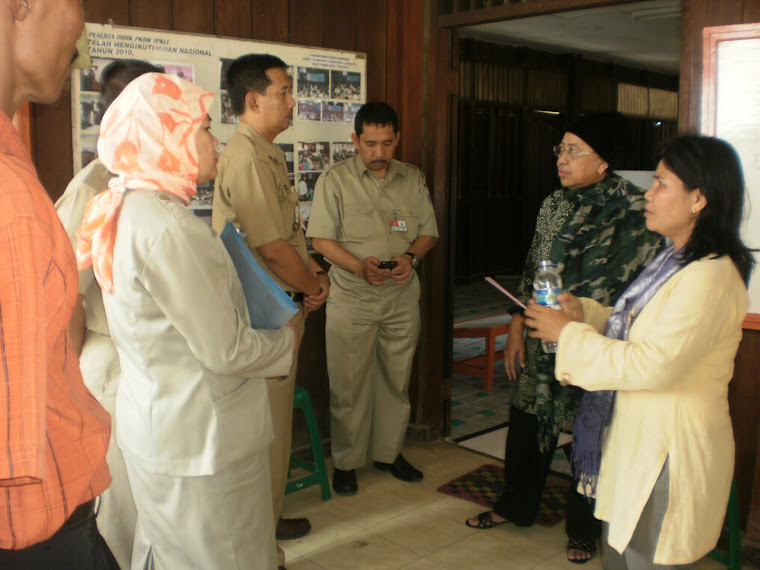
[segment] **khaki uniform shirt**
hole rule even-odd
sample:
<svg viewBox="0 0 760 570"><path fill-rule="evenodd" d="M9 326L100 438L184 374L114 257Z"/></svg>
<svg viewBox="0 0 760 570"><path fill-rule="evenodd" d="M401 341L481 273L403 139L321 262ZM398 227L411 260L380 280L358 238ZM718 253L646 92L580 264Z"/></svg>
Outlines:
<svg viewBox="0 0 760 570"><path fill-rule="evenodd" d="M336 241L351 254L362 260L370 256L385 260L403 255L420 235L438 237L436 222L424 176L420 170L412 165L392 160L385 177L381 179L372 174L357 155L336 165L321 176L317 182L307 233L308 237L322 238ZM332 272L339 272L340 277L357 284L367 284L360 276L333 266ZM393 231L401 225L407 231Z"/></svg>
<svg viewBox="0 0 760 570"><path fill-rule="evenodd" d="M217 233L221 234L227 221L231 221L244 235L249 249L257 260L280 286L288 292L294 288L279 279L269 268L255 248L278 239L283 239L293 246L306 265L310 268L310 260L300 222L300 211L297 193L290 184L284 152L279 148L265 139L250 126L240 123L236 132L230 139L220 157L214 193L212 215L212 226Z"/></svg>

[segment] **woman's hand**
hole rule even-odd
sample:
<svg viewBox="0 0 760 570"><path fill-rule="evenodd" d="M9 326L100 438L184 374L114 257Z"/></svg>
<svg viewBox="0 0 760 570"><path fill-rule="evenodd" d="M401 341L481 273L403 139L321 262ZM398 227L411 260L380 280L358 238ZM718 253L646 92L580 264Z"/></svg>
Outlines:
<svg viewBox="0 0 760 570"><path fill-rule="evenodd" d="M524 318L522 314L516 313L511 319L509 330L504 349L504 360L506 372L509 379L513 381L518 379L518 372L516 364L519 362L520 367L525 368L526 364L525 349L525 342L523 336L524 328L525 330Z"/></svg>
<svg viewBox="0 0 760 570"><path fill-rule="evenodd" d="M563 293L558 298L561 305L561 311L552 308L536 304L534 300L531 300L525 312L526 319L525 324L532 329L528 334L532 338L538 338L551 342L557 342L562 330L569 322L578 321L583 322L583 310L579 299L567 293Z"/></svg>

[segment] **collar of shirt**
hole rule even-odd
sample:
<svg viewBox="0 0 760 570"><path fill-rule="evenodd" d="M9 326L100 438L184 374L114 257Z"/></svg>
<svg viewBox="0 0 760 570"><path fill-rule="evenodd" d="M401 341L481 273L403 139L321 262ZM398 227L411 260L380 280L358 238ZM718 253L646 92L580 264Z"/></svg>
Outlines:
<svg viewBox="0 0 760 570"><path fill-rule="evenodd" d="M355 167L360 177L365 175L373 177L380 185L386 184L396 176L405 176L405 172L401 167L401 163L394 159L393 158L388 166L388 170L384 178L380 178L373 174L371 170L365 165L358 154L353 157Z"/></svg>
<svg viewBox="0 0 760 570"><path fill-rule="evenodd" d="M253 141L257 148L257 152L267 153L274 161L284 161L285 159L284 151L274 144L266 139L257 131L252 127L242 122L238 123L237 131Z"/></svg>

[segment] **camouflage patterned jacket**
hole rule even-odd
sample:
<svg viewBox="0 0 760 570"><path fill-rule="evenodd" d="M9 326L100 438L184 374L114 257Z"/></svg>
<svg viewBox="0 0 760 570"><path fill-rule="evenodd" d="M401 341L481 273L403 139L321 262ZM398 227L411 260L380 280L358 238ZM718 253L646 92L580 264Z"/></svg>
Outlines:
<svg viewBox="0 0 760 570"><path fill-rule="evenodd" d="M536 229L518 290L518 296L524 303L532 296L532 281L539 262L545 258L563 265L562 276L565 290L577 296L592 298L605 305L611 306L628 285L659 251L662 241L660 236L646 229L644 215L644 191L622 177L612 174L597 184L576 190L559 189L545 199L539 212ZM526 338L526 367L520 375L517 395L513 403L519 409L537 415L539 420L539 447L544 451L551 446L560 429L571 429L583 391L573 386L562 387L554 378L555 355L543 353L539 340Z"/></svg>

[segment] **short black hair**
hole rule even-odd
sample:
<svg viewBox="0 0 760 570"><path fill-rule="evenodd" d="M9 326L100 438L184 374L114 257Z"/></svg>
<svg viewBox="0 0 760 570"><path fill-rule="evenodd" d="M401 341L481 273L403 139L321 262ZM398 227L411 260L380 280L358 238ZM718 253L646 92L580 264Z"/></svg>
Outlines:
<svg viewBox="0 0 760 570"><path fill-rule="evenodd" d="M272 82L266 74L267 70L274 68L280 68L287 69L287 64L278 57L270 54L248 54L235 59L226 71L226 78L228 93L233 111L237 115L242 115L245 111L245 100L248 93L252 91L263 95L267 88Z"/></svg>
<svg viewBox="0 0 760 570"><path fill-rule="evenodd" d="M356 114L354 124L356 136L359 138L363 131L364 124L374 124L380 126L391 124L393 128L394 134L398 132L398 118L394 109L386 103L374 101L366 103L360 107Z"/></svg>
<svg viewBox="0 0 760 570"><path fill-rule="evenodd" d="M100 79L101 86L100 95L100 99L98 104L99 112L99 121L102 120L103 115L113 102L130 82L142 75L148 73L164 73L164 68L142 60L126 59L121 59L110 62L103 70Z"/></svg>
<svg viewBox="0 0 760 570"><path fill-rule="evenodd" d="M706 200L706 205L697 215L692 233L684 247L683 260L684 265L712 254L717 256L728 255L733 261L743 279L748 282L754 266L752 251L742 242L740 230L744 205L745 185L741 162L736 151L728 142L717 138L693 135L684 135L673 140L665 146L661 159L665 166L682 181L688 191L699 189Z"/></svg>

